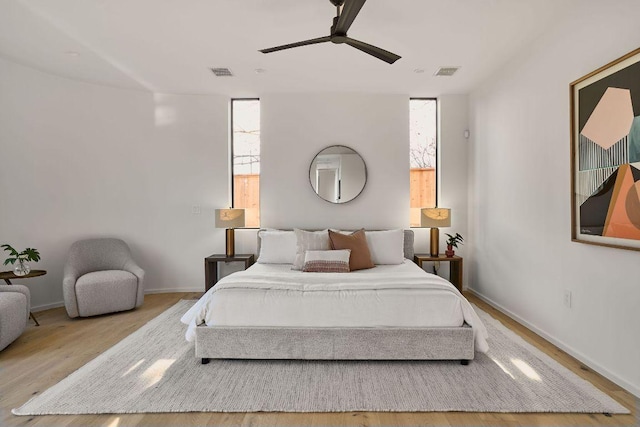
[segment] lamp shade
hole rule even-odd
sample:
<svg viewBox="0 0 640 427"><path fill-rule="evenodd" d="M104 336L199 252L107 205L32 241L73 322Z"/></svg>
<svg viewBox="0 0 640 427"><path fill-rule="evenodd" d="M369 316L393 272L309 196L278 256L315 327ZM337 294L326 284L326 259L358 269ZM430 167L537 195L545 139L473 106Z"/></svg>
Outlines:
<svg viewBox="0 0 640 427"><path fill-rule="evenodd" d="M422 208L421 211L421 227L427 228L450 227L451 225L451 218L450 209L446 208Z"/></svg>
<svg viewBox="0 0 640 427"><path fill-rule="evenodd" d="M231 208L227 209L215 209L215 228L237 228L245 226L245 209L236 209Z"/></svg>

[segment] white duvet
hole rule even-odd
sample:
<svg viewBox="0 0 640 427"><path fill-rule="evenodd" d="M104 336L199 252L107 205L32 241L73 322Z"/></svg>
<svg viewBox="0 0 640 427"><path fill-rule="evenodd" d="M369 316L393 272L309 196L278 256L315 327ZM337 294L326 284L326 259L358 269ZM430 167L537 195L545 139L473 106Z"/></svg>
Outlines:
<svg viewBox="0 0 640 427"><path fill-rule="evenodd" d="M459 327L466 321L474 330L476 351L487 352L487 330L469 303L451 283L438 276L427 273L410 261L406 260L402 265L381 265L371 269L345 273L306 273L291 270L291 265L255 264L245 271L234 273L222 279L182 316L181 321L189 326L185 337L191 342L195 337L195 329L198 325L219 326L323 327Z"/></svg>

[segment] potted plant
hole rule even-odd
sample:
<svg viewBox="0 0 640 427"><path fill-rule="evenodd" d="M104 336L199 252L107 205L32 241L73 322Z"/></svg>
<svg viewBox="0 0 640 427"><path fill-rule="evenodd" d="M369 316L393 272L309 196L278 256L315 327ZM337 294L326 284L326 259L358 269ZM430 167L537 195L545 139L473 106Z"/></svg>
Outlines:
<svg viewBox="0 0 640 427"><path fill-rule="evenodd" d="M19 252L11 246L6 244L0 246L6 251L10 252L10 257L4 261L4 265L9 265L7 264L15 265L16 261L18 262L13 271L16 276L24 276L30 273L30 266L26 263L29 261L38 262L41 258L37 249L31 248L27 248L21 252Z"/></svg>
<svg viewBox="0 0 640 427"><path fill-rule="evenodd" d="M445 233L448 237L446 242L447 246L447 251L446 249L445 254L447 257L451 257L455 255L455 250L454 252L453 247L458 248L458 244L463 244L464 239L463 238L459 233L456 233L455 236L450 235L452 234Z"/></svg>

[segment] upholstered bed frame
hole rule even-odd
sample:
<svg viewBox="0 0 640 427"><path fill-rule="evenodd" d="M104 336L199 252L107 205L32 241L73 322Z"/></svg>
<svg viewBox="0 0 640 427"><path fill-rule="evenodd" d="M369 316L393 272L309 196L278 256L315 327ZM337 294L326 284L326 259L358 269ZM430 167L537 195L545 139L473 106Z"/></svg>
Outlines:
<svg viewBox="0 0 640 427"><path fill-rule="evenodd" d="M203 325L196 328L195 354L205 364L211 359L297 359L320 360L460 360L464 365L474 358L474 330L466 323L460 327L414 328L395 327L373 328L350 327L338 328L248 327L210 326ZM405 230L404 250L406 258L413 259L414 233L410 230ZM258 253L260 249L260 237L258 232Z"/></svg>

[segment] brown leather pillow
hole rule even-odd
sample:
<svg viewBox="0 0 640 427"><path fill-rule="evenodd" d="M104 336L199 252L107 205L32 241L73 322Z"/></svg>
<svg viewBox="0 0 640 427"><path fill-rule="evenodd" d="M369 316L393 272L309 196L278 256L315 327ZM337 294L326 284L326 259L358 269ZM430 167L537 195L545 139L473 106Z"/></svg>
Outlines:
<svg viewBox="0 0 640 427"><path fill-rule="evenodd" d="M339 233L329 230L329 236L332 249L350 249L351 253L349 261L349 267L351 271L372 268L375 266L372 261L364 230L363 228L349 235Z"/></svg>

